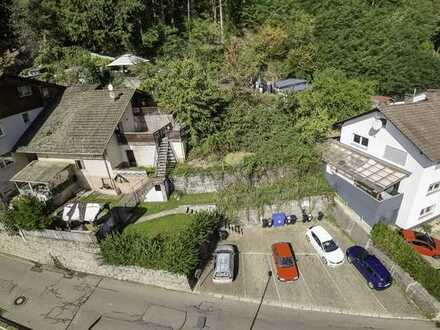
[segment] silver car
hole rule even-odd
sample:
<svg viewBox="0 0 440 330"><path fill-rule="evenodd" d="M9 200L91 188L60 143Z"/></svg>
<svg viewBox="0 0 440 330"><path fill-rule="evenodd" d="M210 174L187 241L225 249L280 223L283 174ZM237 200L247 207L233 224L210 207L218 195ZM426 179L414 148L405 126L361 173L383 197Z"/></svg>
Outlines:
<svg viewBox="0 0 440 330"><path fill-rule="evenodd" d="M216 248L214 254L214 258L213 283L231 283L234 279L234 263L235 249L234 245L228 244L220 245Z"/></svg>

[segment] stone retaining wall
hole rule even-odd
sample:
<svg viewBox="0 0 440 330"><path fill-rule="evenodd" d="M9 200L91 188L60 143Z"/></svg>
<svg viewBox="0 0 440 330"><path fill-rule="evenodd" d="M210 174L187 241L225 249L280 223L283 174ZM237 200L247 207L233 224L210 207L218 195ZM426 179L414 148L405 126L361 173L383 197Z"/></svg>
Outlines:
<svg viewBox="0 0 440 330"><path fill-rule="evenodd" d="M167 288L187 291L191 290L190 286L186 277L163 271L146 269L139 267L125 267L105 265L101 262L99 254L99 246L94 243L89 243L30 236L23 238L19 236L11 236L4 232L0 232L0 253L8 254L43 264L54 264L54 256L65 267L72 270L116 279L130 281Z"/></svg>
<svg viewBox="0 0 440 330"><path fill-rule="evenodd" d="M308 210L311 211L312 215L316 217L319 211L325 213L333 203L331 197L319 196L314 196L312 197L306 198L300 201L296 200L285 202L278 204L264 206L262 209L241 209L237 217L239 220L240 224L247 226L252 225L261 225L261 218L271 218L272 214L278 212L283 212L287 215L295 214L300 222L302 218L301 204Z"/></svg>

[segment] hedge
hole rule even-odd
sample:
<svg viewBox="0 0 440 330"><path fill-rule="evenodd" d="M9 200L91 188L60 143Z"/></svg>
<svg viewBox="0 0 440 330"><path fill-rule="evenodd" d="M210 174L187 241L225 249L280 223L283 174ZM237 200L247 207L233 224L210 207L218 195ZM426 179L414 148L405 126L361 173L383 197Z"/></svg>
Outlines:
<svg viewBox="0 0 440 330"><path fill-rule="evenodd" d="M418 282L433 296L438 300L440 300L440 277L437 270L432 267L427 261L410 247L404 240L397 231L393 229L389 226L379 222L378 224L374 225L371 232L371 237L374 245L383 251L387 255L412 277L412 278Z"/></svg>
<svg viewBox="0 0 440 330"><path fill-rule="evenodd" d="M223 215L215 211L213 212L200 212L196 214L192 224L179 232L168 235L162 234L151 236L136 232L127 231L122 233L109 236L100 243L101 255L105 263L113 265L136 266L153 269L159 269L168 271L174 273L190 276L194 271L200 262L200 253L201 247L217 230L219 225L223 219Z"/></svg>

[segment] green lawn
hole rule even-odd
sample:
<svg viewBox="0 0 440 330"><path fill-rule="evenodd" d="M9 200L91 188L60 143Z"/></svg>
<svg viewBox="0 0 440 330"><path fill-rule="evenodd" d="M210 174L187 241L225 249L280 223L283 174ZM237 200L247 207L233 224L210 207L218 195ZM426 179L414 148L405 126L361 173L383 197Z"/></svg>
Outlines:
<svg viewBox="0 0 440 330"><path fill-rule="evenodd" d="M217 193L200 193L198 194L183 194L178 200L175 194L171 195L170 199L166 202L145 202L140 204L139 207L145 210L145 214L152 214L171 209L175 208L181 205L192 204L207 204L216 203L217 197Z"/></svg>
<svg viewBox="0 0 440 330"><path fill-rule="evenodd" d="M160 233L171 234L180 231L189 225L190 225L195 216L183 214L177 214L175 215L171 215L159 218L154 220L148 221L142 223L129 225L124 231L131 232L136 232L150 236L154 236Z"/></svg>

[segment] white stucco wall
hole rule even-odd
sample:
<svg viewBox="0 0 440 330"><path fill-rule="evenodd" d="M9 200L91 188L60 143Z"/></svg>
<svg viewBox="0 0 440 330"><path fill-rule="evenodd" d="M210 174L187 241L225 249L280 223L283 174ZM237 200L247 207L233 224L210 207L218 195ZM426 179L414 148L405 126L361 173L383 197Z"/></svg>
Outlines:
<svg viewBox="0 0 440 330"><path fill-rule="evenodd" d="M410 176L402 181L398 191L404 194L402 202L396 222L400 227L407 228L417 225L433 217L440 215L440 203L430 215L419 219L420 210L435 203L440 200L440 192L427 196L427 191L430 184L435 182L440 181L440 170L435 170L435 164L431 161L407 138L388 120L386 126L377 132L371 129L374 119L379 113L375 112L349 121L343 124L341 131L341 136L340 141L394 165L411 172ZM403 151L407 151L407 159L405 165L395 164L388 159L384 158L385 147L388 145ZM354 133L360 135L369 139L368 147L364 147L352 142Z"/></svg>
<svg viewBox="0 0 440 330"><path fill-rule="evenodd" d="M164 197L164 192L160 191L156 191L154 187L153 187L146 193L144 201L147 202L162 202L167 200L165 196Z"/></svg>
<svg viewBox="0 0 440 330"><path fill-rule="evenodd" d="M114 132L107 146L106 151L106 157L109 162L110 162L111 166L114 169L118 167L122 162L126 161L126 157L125 157L123 148L121 146L117 141L117 139L115 134Z"/></svg>
<svg viewBox="0 0 440 330"><path fill-rule="evenodd" d="M170 143L171 147L174 152L176 159L179 162L183 162L185 159L185 146L183 142L174 141L170 141Z"/></svg>
<svg viewBox="0 0 440 330"><path fill-rule="evenodd" d="M124 154L126 149L127 150L133 150L134 155L138 166L150 166L154 167L156 163L157 154L156 145L154 144L151 144L147 145L125 145L124 148ZM125 154L124 156L126 158Z"/></svg>
<svg viewBox="0 0 440 330"><path fill-rule="evenodd" d="M21 113L11 116L0 119L0 125L5 132L6 132L6 136L0 137L0 155L10 152L15 145L23 134L38 115L42 111L42 107L25 112ZM22 117L23 113L29 113L29 123L25 124Z"/></svg>

